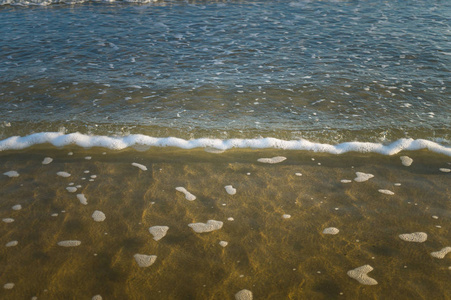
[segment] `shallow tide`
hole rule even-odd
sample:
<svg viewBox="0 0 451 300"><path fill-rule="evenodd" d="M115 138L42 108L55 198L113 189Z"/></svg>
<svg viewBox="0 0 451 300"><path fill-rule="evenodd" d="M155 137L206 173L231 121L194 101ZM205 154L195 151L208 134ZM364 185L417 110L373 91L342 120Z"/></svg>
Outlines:
<svg viewBox="0 0 451 300"><path fill-rule="evenodd" d="M232 299L243 289L249 290L255 299L354 299L358 298L405 299L445 299L450 294L451 256L444 250L444 257L433 253L451 245L450 157L426 151L407 151L391 156L349 153L340 155L302 151L236 149L220 153L210 153L200 149L153 148L144 152L129 149L116 151L94 148L65 147L57 149L43 145L20 151L0 152L0 213L1 217L0 278L5 287L0 292L1 299L89 299L97 295L107 299ZM426 241L402 238L415 233L426 233ZM199 234L195 228L206 231Z"/></svg>

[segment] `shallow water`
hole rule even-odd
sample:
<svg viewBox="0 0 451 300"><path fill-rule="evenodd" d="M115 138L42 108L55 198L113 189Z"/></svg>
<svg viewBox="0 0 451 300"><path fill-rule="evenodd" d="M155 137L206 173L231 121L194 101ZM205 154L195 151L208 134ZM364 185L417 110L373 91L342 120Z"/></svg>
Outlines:
<svg viewBox="0 0 451 300"><path fill-rule="evenodd" d="M238 290L251 290L255 299L354 299L358 298L391 299L446 299L450 292L451 254L442 259L433 258L430 253L451 245L450 221L451 217L451 173L443 172L451 167L450 157L425 151L413 151L390 156L351 153L338 155L300 151L266 150L230 150L223 153L209 153L202 150L156 149L140 152L134 150L112 151L99 148L87 149L66 147L58 149L42 146L20 151L0 152L0 173L16 170L19 177L0 176L0 218L14 218L12 223L1 222L1 244L17 240L17 246L0 248L0 279L2 284L15 283L14 289L0 291L2 299L21 299L36 296L40 299L88 299L99 294L105 299L233 299ZM348 271L367 264L375 268L367 275L377 281L378 285L366 286L347 276ZM205 233L195 233L187 224L215 220L224 222L221 229ZM427 232L427 241L423 243L404 242L397 235L413 232ZM137 253L157 256L155 263L146 268L140 268L133 257ZM157 225L169 227L167 235L157 242L147 229ZM264 164L257 159L284 156L287 160L274 164ZM71 248L60 247L57 242L78 239L82 244ZM355 182L356 172L375 175L367 181ZM106 215L104 222L95 222L91 216L96 209ZM189 201L175 187L183 187L197 198ZM404 166L399 158L406 154L414 160L411 166ZM329 235L321 233L328 227L339 228L339 234ZM73 194L66 190L70 183L81 186ZM82 205L76 196L80 192L87 198L87 205ZM237 194L231 195L226 192L226 185L232 185ZM50 164L42 165L44 157L54 158ZM148 168L145 172L131 163L138 163ZM379 189L391 190L395 195L382 194ZM70 177L57 176L60 171L71 173ZM227 247L220 246L219 241L228 241ZM23 207L20 211L11 208L18 204Z"/></svg>

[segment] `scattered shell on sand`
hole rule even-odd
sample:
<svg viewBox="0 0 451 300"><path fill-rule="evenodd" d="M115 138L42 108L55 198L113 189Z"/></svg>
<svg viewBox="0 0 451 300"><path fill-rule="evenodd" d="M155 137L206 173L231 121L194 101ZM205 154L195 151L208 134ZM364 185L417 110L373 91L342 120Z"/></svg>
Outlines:
<svg viewBox="0 0 451 300"><path fill-rule="evenodd" d="M376 285L378 284L376 280L366 275L374 269L369 265L365 265L349 271L348 270L347 275L350 277L356 280L360 283L366 285Z"/></svg>
<svg viewBox="0 0 451 300"><path fill-rule="evenodd" d="M79 246L81 243L81 241L75 240L64 240L66 241L61 241L57 243L59 246L66 247L72 247Z"/></svg>
<svg viewBox="0 0 451 300"><path fill-rule="evenodd" d="M187 200L192 201L196 199L196 196L195 196L189 192L183 187L176 187L176 190L185 194L186 201Z"/></svg>
<svg viewBox="0 0 451 300"><path fill-rule="evenodd" d="M76 187L68 186L70 187L66 187L66 190L71 193L73 193L77 191L77 188Z"/></svg>
<svg viewBox="0 0 451 300"><path fill-rule="evenodd" d="M42 162L42 164L46 165L51 163L53 160L53 159L49 157L45 157Z"/></svg>
<svg viewBox="0 0 451 300"><path fill-rule="evenodd" d="M96 295L92 297L92 300L102 300L102 299L101 295Z"/></svg>
<svg viewBox="0 0 451 300"><path fill-rule="evenodd" d="M339 229L338 229L334 227L328 227L330 228L325 228L322 233L325 234L335 235L339 233Z"/></svg>
<svg viewBox="0 0 451 300"><path fill-rule="evenodd" d="M101 211L95 210L92 215L93 220L97 222L103 222L106 218L105 214Z"/></svg>
<svg viewBox="0 0 451 300"><path fill-rule="evenodd" d="M139 266L140 267L148 267L150 266L156 261L157 257L158 256L153 255L135 254L134 256L135 260Z"/></svg>
<svg viewBox="0 0 451 300"><path fill-rule="evenodd" d="M7 245L4 246L9 247L13 247L18 245L18 241L11 241L5 244Z"/></svg>
<svg viewBox="0 0 451 300"><path fill-rule="evenodd" d="M273 164L282 162L288 158L281 156L275 156L277 157L267 158L260 158L256 161L263 163Z"/></svg>
<svg viewBox="0 0 451 300"><path fill-rule="evenodd" d="M200 233L210 232L221 229L223 225L223 222L214 220L208 220L207 223L192 223L187 225L192 228L195 232Z"/></svg>
<svg viewBox="0 0 451 300"><path fill-rule="evenodd" d="M67 172L61 171L59 172L57 172L57 174L58 176L66 178L71 176L71 174Z"/></svg>
<svg viewBox="0 0 451 300"><path fill-rule="evenodd" d="M21 208L23 207L19 204L15 205L11 208L16 211L23 209Z"/></svg>
<svg viewBox="0 0 451 300"><path fill-rule="evenodd" d="M436 258L443 259L447 254L451 252L451 247L445 247L438 251L430 253L432 254L430 255Z"/></svg>
<svg viewBox="0 0 451 300"><path fill-rule="evenodd" d="M234 189L232 185L228 185L224 187L227 193L231 195L232 195L236 194L236 190L235 187Z"/></svg>
<svg viewBox="0 0 451 300"><path fill-rule="evenodd" d="M359 182L363 182L368 180L374 177L374 175L372 174L360 172L356 172L356 179L355 177L354 181Z"/></svg>
<svg viewBox="0 0 451 300"><path fill-rule="evenodd" d="M400 158L403 165L406 166L410 166L412 164L413 160L413 159L407 156L401 156Z"/></svg>
<svg viewBox="0 0 451 300"><path fill-rule="evenodd" d="M394 192L391 191L386 189L379 189L378 191L381 193L388 195L394 195Z"/></svg>
<svg viewBox="0 0 451 300"><path fill-rule="evenodd" d="M225 247L229 244L228 243L227 241L220 241L219 244L220 246Z"/></svg>
<svg viewBox="0 0 451 300"><path fill-rule="evenodd" d="M153 226L149 228L149 233L153 235L153 239L156 241L160 240L161 239L166 235L169 228L168 226Z"/></svg>
<svg viewBox="0 0 451 300"><path fill-rule="evenodd" d="M413 232L415 233L405 234L400 234L399 237L401 239L408 242L416 242L421 243L426 241L427 239L427 234L423 232Z"/></svg>
<svg viewBox="0 0 451 300"><path fill-rule="evenodd" d="M235 294L235 299L238 300L252 300L253 298L252 292L246 289L244 289Z"/></svg>
<svg viewBox="0 0 451 300"><path fill-rule="evenodd" d="M282 217L282 218L287 219L291 218L291 215L287 214L283 214Z"/></svg>
<svg viewBox="0 0 451 300"><path fill-rule="evenodd" d="M136 167L144 171L147 171L147 167L141 164L137 163L133 162L135 163L132 163L131 165Z"/></svg>

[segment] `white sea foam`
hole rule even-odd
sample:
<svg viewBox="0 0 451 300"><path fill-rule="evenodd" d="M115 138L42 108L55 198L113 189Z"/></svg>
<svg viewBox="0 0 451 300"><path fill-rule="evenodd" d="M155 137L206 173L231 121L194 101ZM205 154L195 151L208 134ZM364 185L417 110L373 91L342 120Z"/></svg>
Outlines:
<svg viewBox="0 0 451 300"><path fill-rule="evenodd" d="M101 211L95 210L92 215L93 220L97 222L103 222L106 218L105 214Z"/></svg>
<svg viewBox="0 0 451 300"><path fill-rule="evenodd" d="M369 265L365 265L349 271L348 270L347 275L350 277L356 280L360 283L366 285L376 285L378 284L376 280L366 275L374 269Z"/></svg>
<svg viewBox="0 0 451 300"><path fill-rule="evenodd" d="M447 173L451 172L451 169L447 168L439 168L440 171L446 173Z"/></svg>
<svg viewBox="0 0 451 300"><path fill-rule="evenodd" d="M19 204L15 205L11 208L16 211L23 209L21 208L23 207Z"/></svg>
<svg viewBox="0 0 451 300"><path fill-rule="evenodd" d="M7 283L3 285L4 289L13 289L15 285L14 283Z"/></svg>
<svg viewBox="0 0 451 300"><path fill-rule="evenodd" d="M81 241L75 240L64 240L66 241L61 241L57 243L59 246L66 247L75 247L80 245L81 243Z"/></svg>
<svg viewBox="0 0 451 300"><path fill-rule="evenodd" d="M147 171L147 167L141 164L137 163L134 162L133 164L132 162L132 166L134 166L144 171Z"/></svg>
<svg viewBox="0 0 451 300"><path fill-rule="evenodd" d="M227 241L220 241L219 244L220 246L225 247L229 244L228 243Z"/></svg>
<svg viewBox="0 0 451 300"><path fill-rule="evenodd" d="M234 148L244 148L265 149L269 148L293 150L303 150L317 152L323 152L333 154L342 154L348 152L375 153L386 155L393 155L403 151L413 151L427 149L430 151L451 156L451 148L426 139L400 139L387 145L379 143L363 142L347 142L335 145L311 142L303 139L295 140L282 140L274 138L242 139L226 139L228 140L203 138L190 140L186 140L174 137L160 138L137 134L120 137L98 136L94 136L78 133L64 134L60 132L41 132L22 137L18 136L13 136L0 141L0 151L11 150L18 150L27 148L36 145L48 143L57 147L61 147L69 145L75 145L86 148L101 147L110 149L119 150L138 145L154 147L175 147L184 149L203 148L209 147L221 150L226 150Z"/></svg>
<svg viewBox="0 0 451 300"><path fill-rule="evenodd" d="M42 160L42 164L46 165L51 163L53 160L53 159L49 157L45 157L43 161Z"/></svg>
<svg viewBox="0 0 451 300"><path fill-rule="evenodd" d="M228 194L232 195L236 194L236 190L235 187L234 189L232 185L229 185L225 186L225 189Z"/></svg>
<svg viewBox="0 0 451 300"><path fill-rule="evenodd" d="M169 228L168 226L153 226L149 228L149 232L153 235L153 239L156 241L157 241L161 239L166 235Z"/></svg>
<svg viewBox="0 0 451 300"><path fill-rule="evenodd" d="M193 201L196 199L196 196L187 191L184 187L176 187L176 190L185 194L185 196L186 200Z"/></svg>
<svg viewBox="0 0 451 300"><path fill-rule="evenodd" d="M135 260L139 266L140 267L148 267L150 266L156 261L157 257L158 256L153 255L135 254L134 256Z"/></svg>
<svg viewBox="0 0 451 300"><path fill-rule="evenodd" d="M96 295L92 297L92 300L102 300L103 299L101 295Z"/></svg>
<svg viewBox="0 0 451 300"><path fill-rule="evenodd" d="M201 233L210 232L221 229L223 225L223 222L214 220L208 220L207 223L192 223L187 225L192 228L196 233Z"/></svg>
<svg viewBox="0 0 451 300"><path fill-rule="evenodd" d="M14 240L15 241L11 241L5 244L7 245L4 246L9 247L13 247L18 245L18 241Z"/></svg>
<svg viewBox="0 0 451 300"><path fill-rule="evenodd" d="M16 177L20 176L18 175L20 174L16 171L12 171L14 170L3 173L3 175L5 175L11 178Z"/></svg>
<svg viewBox="0 0 451 300"><path fill-rule="evenodd" d="M326 228L323 230L323 234L335 235L339 233L339 229L338 229L334 227L328 227L330 228Z"/></svg>
<svg viewBox="0 0 451 300"><path fill-rule="evenodd" d="M374 176L375 175L361 172L356 172L356 176L357 176L354 180L357 182L363 182L368 180L374 177Z"/></svg>
<svg viewBox="0 0 451 300"><path fill-rule="evenodd" d="M77 194L77 197L81 204L86 205L88 204L87 199L84 194Z"/></svg>
<svg viewBox="0 0 451 300"><path fill-rule="evenodd" d="M246 289L244 289L235 294L235 299L238 300L251 300L253 299L253 295L252 292Z"/></svg>
<svg viewBox="0 0 451 300"><path fill-rule="evenodd" d="M430 253L432 254L430 255L436 258L443 259L447 254L451 252L451 247L445 247L438 251Z"/></svg>
<svg viewBox="0 0 451 300"><path fill-rule="evenodd" d="M378 191L381 193L388 195L394 195L394 192L391 191L386 189L379 189Z"/></svg>
<svg viewBox="0 0 451 300"><path fill-rule="evenodd" d="M413 163L413 159L407 156L401 156L400 158L403 165L405 166L409 166Z"/></svg>
<svg viewBox="0 0 451 300"><path fill-rule="evenodd" d="M66 178L71 176L71 174L67 172L61 171L56 173L58 174L57 175L61 177L65 177Z"/></svg>
<svg viewBox="0 0 451 300"><path fill-rule="evenodd" d="M257 160L259 162L271 164L279 163L284 161L285 159L286 161L286 157L280 156L275 156L277 157L267 158L261 158Z"/></svg>
<svg viewBox="0 0 451 300"><path fill-rule="evenodd" d="M77 191L77 188L76 187L68 186L70 187L66 187L66 190L71 193L73 193Z"/></svg>
<svg viewBox="0 0 451 300"><path fill-rule="evenodd" d="M405 234L400 234L399 237L401 239L404 241L411 242L416 242L421 243L426 241L427 239L427 234L423 232L413 232L415 233Z"/></svg>
<svg viewBox="0 0 451 300"><path fill-rule="evenodd" d="M1 220L5 223L10 223L14 222L14 219L12 218L4 218Z"/></svg>

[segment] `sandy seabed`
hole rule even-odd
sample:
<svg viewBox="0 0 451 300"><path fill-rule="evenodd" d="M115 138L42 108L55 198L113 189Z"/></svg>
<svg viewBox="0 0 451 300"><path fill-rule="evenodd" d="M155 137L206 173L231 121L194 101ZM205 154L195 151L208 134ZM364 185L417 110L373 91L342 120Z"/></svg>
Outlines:
<svg viewBox="0 0 451 300"><path fill-rule="evenodd" d="M302 151L262 150L230 150L222 153L164 148L146 150L106 151L102 149L65 148L57 149L43 146L25 150L0 153L0 282L0 299L91 299L98 294L104 299L235 299L243 288L256 299L451 299L451 242L451 158L424 151L402 153L392 156L350 153L339 156Z"/></svg>

